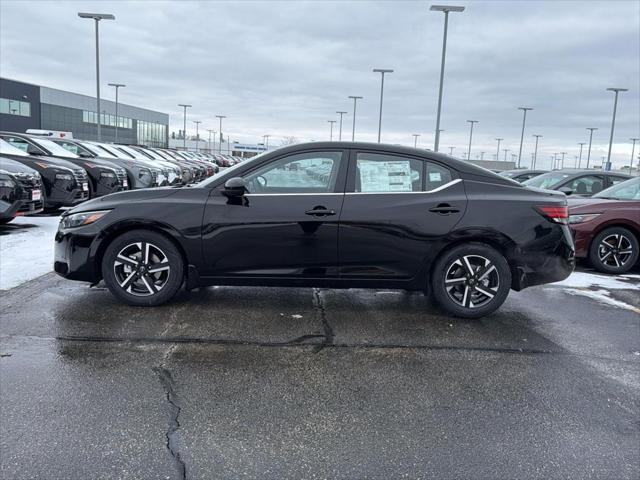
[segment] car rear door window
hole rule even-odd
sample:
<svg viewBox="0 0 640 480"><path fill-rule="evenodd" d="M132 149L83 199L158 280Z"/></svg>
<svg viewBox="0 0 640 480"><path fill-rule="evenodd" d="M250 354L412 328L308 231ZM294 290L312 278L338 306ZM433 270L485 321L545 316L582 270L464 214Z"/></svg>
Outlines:
<svg viewBox="0 0 640 480"><path fill-rule="evenodd" d="M577 178L569 182L566 186L572 190L574 194L581 195L592 195L600 192L603 188L603 179L601 176L591 175L585 175Z"/></svg>
<svg viewBox="0 0 640 480"><path fill-rule="evenodd" d="M335 191L336 184L342 161L342 152L311 152L288 156L274 161L245 176L247 187L250 194L324 193L331 193Z"/></svg>

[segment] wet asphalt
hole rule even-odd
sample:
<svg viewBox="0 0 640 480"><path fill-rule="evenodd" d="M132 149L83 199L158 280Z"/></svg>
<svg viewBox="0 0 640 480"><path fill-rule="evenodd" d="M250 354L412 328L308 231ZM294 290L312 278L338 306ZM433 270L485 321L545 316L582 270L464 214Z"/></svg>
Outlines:
<svg viewBox="0 0 640 480"><path fill-rule="evenodd" d="M169 306L147 309L122 306L103 287L92 288L48 274L3 294L0 312L0 479L89 479L345 478L532 479L637 479L640 475L640 310L619 309L554 287L535 288L512 294L498 313L480 320L461 320L443 315L421 294L396 291L216 287L182 294ZM639 280L615 295L640 309Z"/></svg>

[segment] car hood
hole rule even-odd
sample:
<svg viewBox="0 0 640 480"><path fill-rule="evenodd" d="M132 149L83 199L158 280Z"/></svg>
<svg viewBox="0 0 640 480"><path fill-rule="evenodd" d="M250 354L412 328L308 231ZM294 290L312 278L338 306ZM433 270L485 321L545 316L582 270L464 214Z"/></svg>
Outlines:
<svg viewBox="0 0 640 480"><path fill-rule="evenodd" d="M124 203L128 204L134 202L141 202L152 199L167 197L176 193L181 189L172 187L163 187L159 188L154 188L124 191L114 193L86 201L80 205L66 212L63 216L70 213L76 213L94 210L100 210L114 208Z"/></svg>

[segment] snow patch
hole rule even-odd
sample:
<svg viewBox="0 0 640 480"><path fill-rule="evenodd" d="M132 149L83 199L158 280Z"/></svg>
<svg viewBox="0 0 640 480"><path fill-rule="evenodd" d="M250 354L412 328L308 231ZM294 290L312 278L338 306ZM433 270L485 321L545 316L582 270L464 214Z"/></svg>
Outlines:
<svg viewBox="0 0 640 480"><path fill-rule="evenodd" d="M640 281L640 275L629 274L613 276L614 275L604 275L581 272L573 272L568 278L560 282L552 283L553 286L576 288L582 288L601 287L605 289L634 289L638 288L638 281Z"/></svg>
<svg viewBox="0 0 640 480"><path fill-rule="evenodd" d="M609 296L608 291L602 289L592 290L573 288L566 288L564 291L568 294L585 296L593 299L599 302L619 308L630 310L637 313L640 313L640 309L619 300L613 298Z"/></svg>

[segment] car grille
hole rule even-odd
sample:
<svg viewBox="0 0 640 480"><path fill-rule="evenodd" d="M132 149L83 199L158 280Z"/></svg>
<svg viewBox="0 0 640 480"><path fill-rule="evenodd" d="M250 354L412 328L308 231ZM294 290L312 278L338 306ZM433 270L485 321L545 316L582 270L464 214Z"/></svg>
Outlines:
<svg viewBox="0 0 640 480"><path fill-rule="evenodd" d="M74 169L73 172L75 179L78 184L77 188L78 188L74 198L80 200L84 200L89 198L89 191L83 190L83 184L88 184L89 180L88 179L88 175L84 169Z"/></svg>
<svg viewBox="0 0 640 480"><path fill-rule="evenodd" d="M120 186L124 188L123 183L124 185L124 181L127 177L126 172L124 169L120 168L116 169L115 169L119 184L120 184Z"/></svg>
<svg viewBox="0 0 640 480"><path fill-rule="evenodd" d="M21 198L24 202L18 210L19 213L26 213L41 210L44 206L43 202L44 194L41 178L38 174L30 174L19 173L14 175L14 176L22 188L22 194ZM32 201L32 194L33 190L40 190L41 194L41 199L36 201Z"/></svg>

